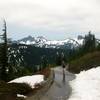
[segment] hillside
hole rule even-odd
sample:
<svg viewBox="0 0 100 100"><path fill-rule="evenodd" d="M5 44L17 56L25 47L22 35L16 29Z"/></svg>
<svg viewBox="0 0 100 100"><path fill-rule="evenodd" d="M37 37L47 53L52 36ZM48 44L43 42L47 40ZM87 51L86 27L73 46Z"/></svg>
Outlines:
<svg viewBox="0 0 100 100"><path fill-rule="evenodd" d="M96 67L100 65L100 51L96 51L91 53L86 54L83 56L77 59L70 62L69 67L69 71L74 73L78 73L83 70L87 70L91 68Z"/></svg>
<svg viewBox="0 0 100 100"><path fill-rule="evenodd" d="M35 65L41 65L42 59L44 56L46 59L48 64L52 64L56 62L55 61L57 54L65 53L63 54L67 56L68 56L69 52L71 52L71 50L67 49L63 50L65 49L46 48L44 48L36 47L31 45L19 44L13 44L8 48L9 54L9 59L8 59L11 65L16 66L28 66L33 67Z"/></svg>

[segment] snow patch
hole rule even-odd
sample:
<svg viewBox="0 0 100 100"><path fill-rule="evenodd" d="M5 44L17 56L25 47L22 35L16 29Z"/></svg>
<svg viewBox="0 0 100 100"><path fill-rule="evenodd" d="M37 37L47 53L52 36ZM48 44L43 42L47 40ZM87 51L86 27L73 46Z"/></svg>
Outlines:
<svg viewBox="0 0 100 100"><path fill-rule="evenodd" d="M27 98L27 96L19 94L17 94L17 97Z"/></svg>
<svg viewBox="0 0 100 100"><path fill-rule="evenodd" d="M40 83L44 81L44 75L34 75L30 76L26 76L18 78L15 79L9 82L10 83L24 83L29 84L33 89L35 85L35 84Z"/></svg>
<svg viewBox="0 0 100 100"><path fill-rule="evenodd" d="M68 100L100 100L100 67L96 67L98 68L93 68L87 71L83 71L79 74L76 74L76 79L74 79L74 80L70 82L70 84L72 88L72 94Z"/></svg>

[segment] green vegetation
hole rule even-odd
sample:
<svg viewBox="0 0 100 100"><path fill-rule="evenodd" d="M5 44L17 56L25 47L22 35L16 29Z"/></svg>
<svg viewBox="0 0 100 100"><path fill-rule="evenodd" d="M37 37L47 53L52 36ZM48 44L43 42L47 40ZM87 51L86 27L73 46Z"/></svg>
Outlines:
<svg viewBox="0 0 100 100"><path fill-rule="evenodd" d="M73 72L74 73L78 73L83 70L87 70L91 68L96 67L100 65L100 43L96 42L98 41L96 40L94 35L89 32L89 34L87 34L84 38L83 44L79 49L75 50L74 49L71 58L70 56L69 63L69 71Z"/></svg>
<svg viewBox="0 0 100 100"><path fill-rule="evenodd" d="M0 80L8 81L6 80L8 80L7 77L7 71L6 71L8 67L8 63L7 50L7 35L6 30L7 32L6 27L6 23L4 19L4 25L3 34L0 35L0 38L2 42L0 44Z"/></svg>
<svg viewBox="0 0 100 100"><path fill-rule="evenodd" d="M78 73L83 70L87 70L94 67L100 66L100 51L95 52L89 53L77 59L70 62L69 67L69 71L70 71L74 73Z"/></svg>

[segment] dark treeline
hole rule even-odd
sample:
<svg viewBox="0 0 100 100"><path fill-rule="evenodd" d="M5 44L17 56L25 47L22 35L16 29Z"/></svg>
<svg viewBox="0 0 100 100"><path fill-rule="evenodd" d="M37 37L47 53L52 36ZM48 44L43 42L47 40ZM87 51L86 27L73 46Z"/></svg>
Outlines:
<svg viewBox="0 0 100 100"><path fill-rule="evenodd" d="M99 47L100 44L97 39L96 39L94 34L90 34L92 33L90 32L86 35L85 36L83 42L83 44L78 47L80 48L74 49L73 49L71 53L72 53L69 59L70 61L73 60L74 60L90 52L95 52L93 51L99 50L100 46Z"/></svg>
<svg viewBox="0 0 100 100"><path fill-rule="evenodd" d="M99 58L100 54L99 55L100 47L100 40L95 38L95 35L90 32L86 35L85 36L83 42L83 43L79 48L75 49L72 50L74 51L70 53L72 53L69 59L70 67L69 65L69 70L71 70L71 71L76 73L82 71L80 70L85 70L89 69L93 67L96 67L100 65L99 61L100 59L99 60L100 56Z"/></svg>

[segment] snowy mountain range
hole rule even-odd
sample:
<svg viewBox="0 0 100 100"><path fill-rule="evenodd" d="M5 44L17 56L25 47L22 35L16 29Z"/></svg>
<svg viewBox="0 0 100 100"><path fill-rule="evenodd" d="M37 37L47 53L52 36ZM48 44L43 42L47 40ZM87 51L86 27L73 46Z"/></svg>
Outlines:
<svg viewBox="0 0 100 100"><path fill-rule="evenodd" d="M27 36L29 37L26 37L17 41L15 41L19 44L33 45L37 47L51 48L64 48L62 47L67 48L72 48L77 47L81 45L82 45L83 41L83 38L81 36L77 36L79 37L74 39L68 38L64 40L51 40L53 41L49 40L48 40L42 36L36 37L36 38L31 36Z"/></svg>
<svg viewBox="0 0 100 100"><path fill-rule="evenodd" d="M17 41L12 41L10 47L8 49L9 54L7 55L9 56L8 61L9 62L14 66L21 66L25 65L24 66L28 65L33 66L35 64L39 64L41 60L41 57L45 55L46 55L51 63L54 61L56 54L56 53L60 53L62 52L66 53L66 55L74 48L76 48L81 45L82 45L83 39L82 37L78 37L77 39L67 39L59 41L55 40L51 41L52 40L48 40L42 36L36 37L36 38L31 36L27 36L29 37L26 37ZM67 53L66 52L64 51L67 51Z"/></svg>

